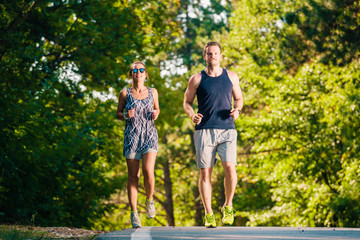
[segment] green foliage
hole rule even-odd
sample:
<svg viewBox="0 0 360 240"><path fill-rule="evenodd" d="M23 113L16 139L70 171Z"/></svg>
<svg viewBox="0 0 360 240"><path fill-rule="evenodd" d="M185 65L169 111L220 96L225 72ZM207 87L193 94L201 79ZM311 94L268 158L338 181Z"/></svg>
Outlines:
<svg viewBox="0 0 360 240"><path fill-rule="evenodd" d="M359 114L359 92L355 86L358 82L358 64L350 65L348 69L337 67L330 68L319 64L304 66L294 78L289 78L287 82L278 84L278 90L274 90L280 97L271 101L271 111L265 111L260 121L254 121L244 128L252 127L255 122L256 129L253 133L257 140L253 144L251 151L256 154L251 156L249 161L255 163L255 168L259 168L259 176L266 176L264 180L271 185L272 200L274 204L270 211L266 210L252 217L250 224L309 226L340 226L354 227L359 226L359 200L356 193L359 188L356 180L359 176L359 171L353 167L359 163L359 139L355 133L359 126L359 122L355 120ZM351 210L343 204L347 202L351 206ZM259 154L262 152L269 152L269 154ZM346 80L342 76L348 76ZM263 205L267 207L272 205Z"/></svg>
<svg viewBox="0 0 360 240"><path fill-rule="evenodd" d="M244 111L246 115L238 126L241 140L241 148L245 155L239 167L241 180L237 192L241 197L237 198L235 205L240 210L240 224L278 226L320 226L359 227L359 185L357 180L360 174L356 167L359 163L359 138L357 133L359 128L359 50L345 39L343 33L348 31L358 35L357 23L349 23L345 29L343 20L352 18L351 9L359 5L348 2L342 4L335 1L244 1L236 3L244 7L237 8L231 21L233 25L226 43L229 48L226 53L234 67L241 77L246 101ZM332 20L334 16L343 23L333 24L327 21L325 15ZM337 47L349 44L346 52L343 47ZM253 199L251 203L243 199Z"/></svg>
<svg viewBox="0 0 360 240"><path fill-rule="evenodd" d="M114 156L108 156L109 153L102 151L110 148L113 154L120 155L122 151L114 151L108 138L116 132L113 126L113 114L106 114L106 111L101 111L109 108L109 103L100 103L88 105L82 100L73 101L69 98L57 95L44 99L41 94L37 102L21 102L13 111L22 113L22 119L13 117L12 122L2 129L2 137L14 140L10 142L3 142L2 150L6 153L1 162L2 176L1 180L2 190L1 204L4 208L4 218L8 221L19 221L19 218L30 220L30 216L36 214L36 224L47 225L47 224L80 226L85 225L89 218L95 217L105 210L109 210L110 205L106 206L100 203L115 189L122 186L120 179L106 176L107 172L117 165L119 159Z"/></svg>
<svg viewBox="0 0 360 240"><path fill-rule="evenodd" d="M311 52L314 54L319 55L322 62L343 65L350 64L353 60L358 58L359 46L359 18L358 13L360 8L359 1L355 0L347 1L333 0L329 1L319 0L305 1L300 7L292 11L287 11L283 16L283 20L290 25L295 25L299 31L290 37L294 38L302 36L303 45L306 53ZM284 47L290 48L290 45Z"/></svg>
<svg viewBox="0 0 360 240"><path fill-rule="evenodd" d="M209 1L209 5L205 5L201 1L187 0L181 0L178 12L178 16L183 34L179 38L174 45L173 53L168 55L170 58L175 60L175 64L180 65L179 67L186 67L186 70L190 70L194 66L204 63L202 54L203 52L203 47L207 41L211 40L215 32L220 32L228 30L229 28L227 21L231 11L231 1L211 0Z"/></svg>
<svg viewBox="0 0 360 240"><path fill-rule="evenodd" d="M62 225L84 227L91 227L93 221L112 211L115 205L106 203L117 190L124 188L126 181L126 169L120 145L123 125L115 122L116 101L101 101L93 96L94 91L106 93L113 88L122 88L125 84L125 77L129 64L137 58L141 58L153 51L158 51L167 47L170 39L176 35L176 25L171 19L172 13L165 8L168 2L146 1L144 8L138 9L138 2L90 1L17 1L0 4L0 53L1 95L0 120L1 132L0 193L1 222L34 222L41 225ZM153 13L156 8L158 15L150 17L148 13Z"/></svg>
<svg viewBox="0 0 360 240"><path fill-rule="evenodd" d="M210 40L216 40L223 45L224 66L238 73L245 100L244 113L236 123L239 139L238 183L234 204L239 214L236 225L299 226L329 226L360 227L359 170L359 95L359 1L325 1L241 0L236 2L211 0L209 6L201 5L201 1L144 1L57 1L23 1L0 2L0 210L0 222L22 222L40 225L63 225L112 230L130 226L126 185L127 177L125 160L122 156L122 139L124 123L115 120L116 102L110 97L114 88L117 93L127 85L126 78L129 64L137 60L145 60L150 77L146 85L158 89L161 114L156 122L159 133L160 146L156 167L156 191L154 196L158 213L155 220L145 220L144 189L140 183L139 209L143 224L155 226L172 225L202 225L203 210L197 188L198 170L195 165L195 153L192 143L193 125L182 109L183 96L189 77L204 68L202 57L203 45ZM218 163L213 172L213 204L215 212L223 203L223 170ZM181 75L176 69L190 70Z"/></svg>

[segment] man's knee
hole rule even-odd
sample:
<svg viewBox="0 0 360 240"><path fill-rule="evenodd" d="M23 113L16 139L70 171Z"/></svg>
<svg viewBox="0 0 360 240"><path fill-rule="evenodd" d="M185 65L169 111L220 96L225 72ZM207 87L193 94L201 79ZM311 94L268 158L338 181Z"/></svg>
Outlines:
<svg viewBox="0 0 360 240"><path fill-rule="evenodd" d="M204 169L200 169L200 180L203 181L209 181L211 178L211 170L208 168L202 168Z"/></svg>
<svg viewBox="0 0 360 240"><path fill-rule="evenodd" d="M236 176L236 165L232 162L224 162L223 165L224 171L226 176L231 177Z"/></svg>

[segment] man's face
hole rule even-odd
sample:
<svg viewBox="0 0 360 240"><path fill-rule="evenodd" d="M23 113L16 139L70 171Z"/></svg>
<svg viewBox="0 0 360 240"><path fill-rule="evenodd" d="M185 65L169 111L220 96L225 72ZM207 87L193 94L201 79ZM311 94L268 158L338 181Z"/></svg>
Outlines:
<svg viewBox="0 0 360 240"><path fill-rule="evenodd" d="M206 52L204 56L205 61L209 64L212 65L216 65L220 64L221 58L222 60L222 55L218 46L211 46L209 47L208 47Z"/></svg>

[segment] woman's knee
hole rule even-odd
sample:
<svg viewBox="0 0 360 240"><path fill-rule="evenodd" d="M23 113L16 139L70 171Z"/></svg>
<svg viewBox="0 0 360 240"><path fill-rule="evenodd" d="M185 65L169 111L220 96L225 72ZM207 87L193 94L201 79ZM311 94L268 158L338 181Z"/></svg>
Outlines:
<svg viewBox="0 0 360 240"><path fill-rule="evenodd" d="M138 182L140 177L139 174L135 173L129 173L128 176L128 182L135 183L137 183Z"/></svg>
<svg viewBox="0 0 360 240"><path fill-rule="evenodd" d="M145 179L154 178L154 171L150 169L143 169L143 175Z"/></svg>

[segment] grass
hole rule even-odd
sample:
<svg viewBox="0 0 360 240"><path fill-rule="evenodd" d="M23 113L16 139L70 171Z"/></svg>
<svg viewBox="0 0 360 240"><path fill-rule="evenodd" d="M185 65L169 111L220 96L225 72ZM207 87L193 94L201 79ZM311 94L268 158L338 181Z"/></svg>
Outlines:
<svg viewBox="0 0 360 240"><path fill-rule="evenodd" d="M17 228L13 226L0 225L0 240L25 240L23 239L32 240L46 240L55 239L49 235L49 233L39 231L35 231L27 228Z"/></svg>
<svg viewBox="0 0 360 240"><path fill-rule="evenodd" d="M0 225L0 240L55 240L53 239L59 240L63 239L70 240L70 239L75 240L92 240L96 238L94 234L81 237L74 237L76 236L68 237L56 237L55 235L45 231L38 228L36 229L30 226L10 225Z"/></svg>

